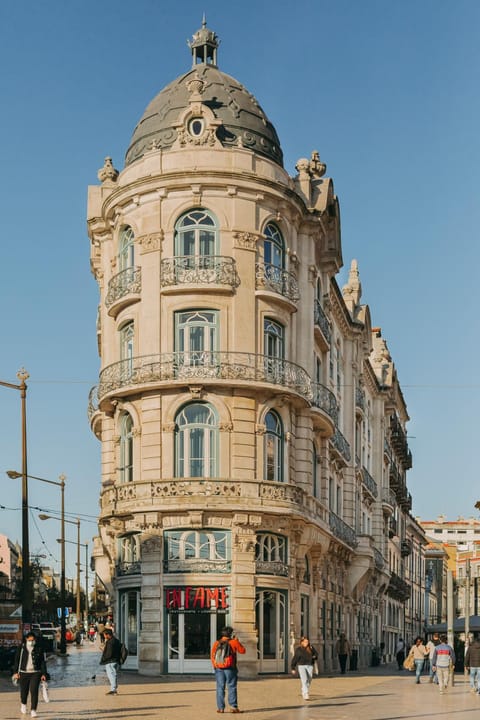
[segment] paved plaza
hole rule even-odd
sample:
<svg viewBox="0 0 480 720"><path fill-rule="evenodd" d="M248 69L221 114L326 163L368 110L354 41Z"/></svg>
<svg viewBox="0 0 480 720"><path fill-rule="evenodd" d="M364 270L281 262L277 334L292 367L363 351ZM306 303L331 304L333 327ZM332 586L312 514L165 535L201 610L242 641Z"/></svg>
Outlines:
<svg viewBox="0 0 480 720"><path fill-rule="evenodd" d="M456 675L454 687L441 697L437 687L428 683L428 678L423 678L421 685L415 685L413 674L396 670L394 665L382 666L362 672L323 676L313 679L310 702L301 699L299 678L284 676L263 676L255 680L242 680L240 659L239 704L244 716L262 720L366 720L399 720L406 717L421 720L478 720L480 712L480 696L469 693L469 686L463 675ZM103 669L98 665L100 654L99 647L86 644L83 648L70 647L68 657L48 660L52 677L50 688L51 703L45 704L40 698L37 717L47 720L126 720L130 718L165 720L205 720L216 717L214 676L145 678L132 671L121 671L118 696L105 696L108 689ZM13 687L8 674L2 673L0 679L0 720L15 720L21 717L18 689Z"/></svg>

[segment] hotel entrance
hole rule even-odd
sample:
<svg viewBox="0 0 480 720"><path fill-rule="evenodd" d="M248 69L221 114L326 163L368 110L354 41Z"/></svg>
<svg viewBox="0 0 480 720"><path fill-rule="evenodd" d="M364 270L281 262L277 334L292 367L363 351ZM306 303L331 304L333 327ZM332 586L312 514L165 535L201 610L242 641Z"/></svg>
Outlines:
<svg viewBox="0 0 480 720"><path fill-rule="evenodd" d="M166 593L166 602L168 649L167 655L168 659L167 668L168 673L186 674L191 673L211 673L210 651L213 644L218 637L219 632L229 621L228 594L226 588L186 587L184 588L167 588Z"/></svg>

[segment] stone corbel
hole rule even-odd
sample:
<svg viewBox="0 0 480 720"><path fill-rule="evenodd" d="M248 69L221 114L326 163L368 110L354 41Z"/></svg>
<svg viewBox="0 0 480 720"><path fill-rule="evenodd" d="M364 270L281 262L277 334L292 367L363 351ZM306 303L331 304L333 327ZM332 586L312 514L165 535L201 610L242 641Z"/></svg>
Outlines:
<svg viewBox="0 0 480 720"><path fill-rule="evenodd" d="M219 423L218 427L220 432L232 432L233 430L233 423L231 422L226 422L222 423Z"/></svg>
<svg viewBox="0 0 480 720"><path fill-rule="evenodd" d="M172 433L175 431L176 427L176 423L172 422L170 423L164 423L162 426L162 432L165 433Z"/></svg>
<svg viewBox="0 0 480 720"><path fill-rule="evenodd" d="M234 245L235 248L247 250L252 251L256 251L258 238L261 237L255 233L244 231L233 231Z"/></svg>
<svg viewBox="0 0 480 720"><path fill-rule="evenodd" d="M202 399L204 395L204 387L200 385L197 385L193 386L189 386L189 390L190 394L192 400L198 399Z"/></svg>
<svg viewBox="0 0 480 720"><path fill-rule="evenodd" d="M260 436L265 434L266 430L266 425L264 424L256 424L255 427L255 434Z"/></svg>

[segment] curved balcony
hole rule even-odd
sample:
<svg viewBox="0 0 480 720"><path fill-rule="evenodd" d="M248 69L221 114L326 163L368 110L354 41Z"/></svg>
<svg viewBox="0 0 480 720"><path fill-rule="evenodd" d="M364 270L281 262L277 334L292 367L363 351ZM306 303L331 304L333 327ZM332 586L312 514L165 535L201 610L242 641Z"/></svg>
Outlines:
<svg viewBox="0 0 480 720"><path fill-rule="evenodd" d="M351 451L349 443L343 435L337 427L332 437L330 437L330 444L333 449L337 454L340 459L346 464L350 463L351 457Z"/></svg>
<svg viewBox="0 0 480 720"><path fill-rule="evenodd" d="M89 422L92 429L95 435L100 439L101 425L101 414L99 409L98 390L98 386L93 386L90 391L88 398L88 404L87 413Z"/></svg>
<svg viewBox="0 0 480 720"><path fill-rule="evenodd" d="M157 481L140 481L112 485L105 489L102 499L102 517L108 521L110 507L115 509L115 514L155 512L170 512L178 506L184 507L187 499L190 505L204 509L225 509L225 501L233 511L270 511L293 515L298 514L324 526L328 531L329 521L329 511L319 500L300 487L289 483L279 483L266 481L246 480L237 481L232 479L214 478L197 479L171 478Z"/></svg>
<svg viewBox="0 0 480 720"><path fill-rule="evenodd" d="M362 483L364 487L370 494L373 498L377 498L378 494L378 489L376 481L373 478L365 467L362 467L361 473L362 475Z"/></svg>
<svg viewBox="0 0 480 720"><path fill-rule="evenodd" d="M132 303L140 301L142 284L141 277L141 268L137 267L129 267L112 277L108 284L108 290L105 300L105 304L108 310L108 314L114 317L125 307Z"/></svg>
<svg viewBox="0 0 480 720"><path fill-rule="evenodd" d="M389 516L393 515L396 505L396 500L395 493L391 489L387 487L383 487L381 493L382 508L385 515Z"/></svg>
<svg viewBox="0 0 480 720"><path fill-rule="evenodd" d="M176 292L191 292L193 285L196 291L221 292L232 293L239 286L240 282L234 258L223 256L178 256L162 259L160 267L160 282L163 293Z"/></svg>
<svg viewBox="0 0 480 720"><path fill-rule="evenodd" d="M268 263L257 262L255 266L256 280L256 291L261 294L264 292L274 295L288 305L290 309L296 310L297 303L300 298L300 294L297 280L293 274L275 265Z"/></svg>
<svg viewBox="0 0 480 720"><path fill-rule="evenodd" d="M338 516L334 513L330 511L329 521L330 529L333 535L352 548L356 548L358 546L358 542L355 531Z"/></svg>
<svg viewBox="0 0 480 720"><path fill-rule="evenodd" d="M150 388L164 385L174 385L209 384L232 387L263 388L283 393L287 390L308 402L312 400L312 393L310 377L302 367L285 360L252 353L196 351L197 352L181 352L142 356L120 361L106 367L100 373L98 392L99 401L110 395L138 393L139 385Z"/></svg>
<svg viewBox="0 0 480 720"><path fill-rule="evenodd" d="M314 304L314 329L316 338L323 344L325 350L329 349L331 341L331 326L318 299L315 299Z"/></svg>
<svg viewBox="0 0 480 720"><path fill-rule="evenodd" d="M337 401L334 394L330 390L320 383L312 383L312 396L311 405L314 427L331 435L335 432L335 428L338 421L338 408Z"/></svg>

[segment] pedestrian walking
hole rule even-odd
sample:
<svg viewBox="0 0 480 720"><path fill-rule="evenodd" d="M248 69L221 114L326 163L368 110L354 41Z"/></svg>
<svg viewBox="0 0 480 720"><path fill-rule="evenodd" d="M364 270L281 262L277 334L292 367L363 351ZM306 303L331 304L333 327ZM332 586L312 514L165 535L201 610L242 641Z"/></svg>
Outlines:
<svg viewBox="0 0 480 720"><path fill-rule="evenodd" d="M45 654L34 632L30 630L26 635L22 643L17 649L13 667L14 668L13 677L19 683L21 703L20 710L21 714L27 714L27 701L30 693L31 712L30 713L31 717L37 717L38 698L40 682L47 680L48 676L46 665Z"/></svg>
<svg viewBox="0 0 480 720"><path fill-rule="evenodd" d="M403 670L403 665L405 658L405 642L402 637L397 642L395 651L396 655L396 659L398 667L398 670Z"/></svg>
<svg viewBox="0 0 480 720"><path fill-rule="evenodd" d="M469 645L465 657L465 669L469 671L470 679L470 692L474 693L476 692L480 693L480 641L478 632L474 632L473 637L473 641Z"/></svg>
<svg viewBox="0 0 480 720"><path fill-rule="evenodd" d="M413 656L415 667L415 680L416 684L420 684L420 679L423 669L425 661L429 654L428 650L424 644L421 636L417 636L409 654Z"/></svg>
<svg viewBox="0 0 480 720"><path fill-rule="evenodd" d="M435 671L433 668L433 656L435 648L440 642L439 635L436 631L432 637L432 639L427 642L426 647L429 652L429 682L432 683L438 684L438 679Z"/></svg>
<svg viewBox="0 0 480 720"><path fill-rule="evenodd" d="M224 713L225 709L225 689L227 689L228 704L232 713L241 713L238 707L237 688L238 673L237 664L237 653L244 654L246 649L235 635L231 627L227 626L221 629L220 638L213 645L211 651L211 661L215 671L216 687L216 695L217 713Z"/></svg>
<svg viewBox="0 0 480 720"><path fill-rule="evenodd" d="M455 664L455 654L453 649L447 642L447 635L440 635L440 644L435 647L433 658L433 664L437 674L440 694L446 692L448 686L450 671L450 667Z"/></svg>
<svg viewBox="0 0 480 720"><path fill-rule="evenodd" d="M345 633L341 633L337 641L336 646L336 651L339 661L341 672L341 674L345 674L346 670L346 665L348 657L351 655L351 650L350 645L345 635Z"/></svg>
<svg viewBox="0 0 480 720"><path fill-rule="evenodd" d="M293 674L298 673L301 683L301 687L302 695L304 700L309 700L309 691L313 676L314 665L318 658L318 654L315 648L311 645L308 636L302 636L299 646L295 650L291 663L291 669Z"/></svg>
<svg viewBox="0 0 480 720"><path fill-rule="evenodd" d="M106 673L110 684L110 690L105 694L110 695L114 695L118 694L118 674L121 658L121 643L117 638L113 636L113 632L111 628L105 628L104 632L105 642L100 662L100 664L105 666Z"/></svg>

